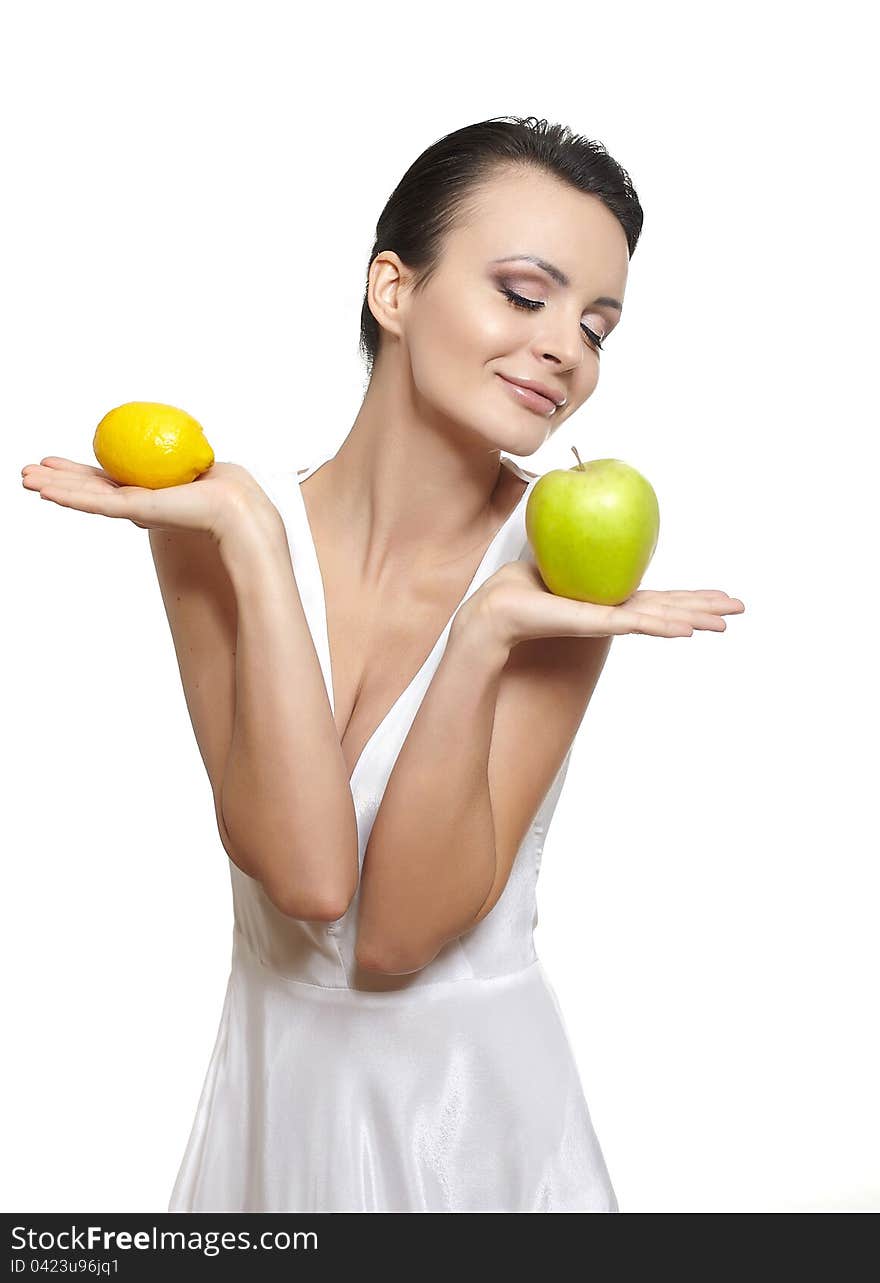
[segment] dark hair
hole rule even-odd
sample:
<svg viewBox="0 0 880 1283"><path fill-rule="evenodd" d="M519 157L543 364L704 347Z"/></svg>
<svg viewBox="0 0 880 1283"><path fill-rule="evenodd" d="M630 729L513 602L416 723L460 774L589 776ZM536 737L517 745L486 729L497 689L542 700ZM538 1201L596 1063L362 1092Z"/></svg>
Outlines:
<svg viewBox="0 0 880 1283"><path fill-rule="evenodd" d="M369 266L381 250L393 250L414 273L413 290L422 290L439 264L446 238L479 186L501 168L531 168L557 176L579 190L597 196L618 219L625 231L631 259L642 229L643 211L629 176L599 142L572 133L568 127L532 117L499 116L463 127L434 142L414 161L391 194L378 220L374 245L370 255L362 310L359 348L370 373L379 350L380 328L368 305Z"/></svg>

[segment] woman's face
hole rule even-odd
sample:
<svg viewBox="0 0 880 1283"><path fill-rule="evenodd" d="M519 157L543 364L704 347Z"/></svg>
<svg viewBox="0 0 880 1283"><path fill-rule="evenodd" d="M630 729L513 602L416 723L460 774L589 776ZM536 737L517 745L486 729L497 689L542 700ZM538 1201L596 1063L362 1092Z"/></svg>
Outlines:
<svg viewBox="0 0 880 1283"><path fill-rule="evenodd" d="M407 271L397 305L401 357L409 360L416 404L468 429L491 446L525 457L537 450L561 422L587 400L597 385L601 358L597 340L605 341L620 319L620 309L607 299L623 303L629 258L625 232L614 215L595 197L580 192L550 176L533 172L502 173L480 189L471 208L448 238L442 260L421 293L406 289ZM567 401L562 408L533 410L502 377L539 381ZM505 261L513 256L531 256L558 270L568 281L564 283L533 261ZM511 294L537 305L531 308L516 302Z"/></svg>

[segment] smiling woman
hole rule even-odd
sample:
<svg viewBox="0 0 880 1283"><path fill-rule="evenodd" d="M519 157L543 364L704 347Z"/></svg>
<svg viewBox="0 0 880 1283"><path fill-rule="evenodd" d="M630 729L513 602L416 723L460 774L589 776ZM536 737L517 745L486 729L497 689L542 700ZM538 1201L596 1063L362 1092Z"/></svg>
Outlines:
<svg viewBox="0 0 880 1283"><path fill-rule="evenodd" d="M370 370L364 401L338 453L304 468L214 463L196 481L155 490L115 481L100 469L51 456L22 470L24 485L63 506L129 520L147 529L191 721L210 781L234 895L232 964L216 1041L169 1203L170 1211L617 1211L617 1200L593 1125L559 1006L533 945L538 870L574 742L615 633L681 636L720 624L724 594L655 593L611 610L549 594L529 560L525 512L539 478L509 456L531 456L596 387L601 347L617 322L643 214L627 175L600 145L534 118L509 117L471 125L433 143L404 175L379 218L361 319L361 346Z"/></svg>
<svg viewBox="0 0 880 1283"><path fill-rule="evenodd" d="M535 228L542 241L559 244L559 254L542 256L522 243L497 250L486 262L491 269L513 263L526 263L529 279L548 279L562 290L590 288L588 277L603 275L616 282L615 264L624 272L642 232L643 212L627 172L609 155L602 144L536 118L499 117L452 133L421 155L400 180L378 222L369 264L384 249L392 248L414 273L412 288L423 291L439 267L452 227L465 223L473 213L489 179L503 175L541 176L556 182L557 194L591 196L607 210L626 245L623 259L605 260L601 247L587 247L580 258L562 233L554 233L552 221L543 216L535 220L506 218L496 226L496 241L508 225L514 240L514 224ZM361 350L370 372L378 355L382 333L369 306L369 277L361 311ZM605 323L599 338L604 338L616 324L622 309L622 292L604 289L600 288L581 305L605 310ZM582 275L576 271L579 262L587 267Z"/></svg>
<svg viewBox="0 0 880 1283"><path fill-rule="evenodd" d="M435 142L409 169L380 216L362 317L362 348L370 367L369 386L355 421L337 454L304 468L213 463L193 482L156 489L116 482L102 470L52 455L22 469L23 485L62 506L132 521L147 529L194 733L211 783L216 820L232 880L234 923L231 968L217 1036L168 1206L171 1211L618 1211L556 995L534 948L537 876L577 734L616 633L684 638L698 629L718 630L743 604L718 592L637 592L614 608L549 593L530 553L525 515L540 478L509 456L531 456L597 386L600 348L617 322L643 214L626 174L599 145L541 121L513 117L479 122Z"/></svg>
<svg viewBox="0 0 880 1283"><path fill-rule="evenodd" d="M311 686L299 709L290 650L272 631L270 600L279 612L286 590L234 547L227 561L237 605L236 705L221 792L231 849L252 857L230 861L236 922L232 971L218 1036L169 1210L617 1211L617 1204L556 999L534 949L537 871L577 730L607 655L609 636L598 634L545 636L510 649L483 628L485 594L504 571L528 556L524 510L537 479L504 452L527 457L591 394L598 378L598 353L617 321L643 213L626 174L599 144L542 121L512 117L483 121L437 140L407 170L378 220L361 317L361 350L370 371L363 406L338 453L301 470L262 467L254 475L281 518L296 590L327 696L319 728ZM311 902L339 906L320 921L301 912L309 854L320 853L323 868L349 860L341 817L354 810L356 886L326 887ZM270 899L261 883L258 833L288 858L287 892ZM683 635L658 614L642 616L643 631ZM615 626L622 632L638 617L621 613Z"/></svg>
<svg viewBox="0 0 880 1283"><path fill-rule="evenodd" d="M418 168L403 179L379 225L362 320L361 347L372 372L367 397L375 402L389 371L403 379L404 401L422 396L452 421L468 420L488 451L500 447L528 457L591 396L598 383L600 352L621 318L631 252L641 225L641 212L622 172L598 144L581 141L577 159L556 154L557 164L527 164L515 138L501 138L492 123L485 128L483 153L472 138L462 138L462 154ZM411 223L407 211L433 207L432 218ZM552 132L532 129L545 143L544 160L550 162ZM512 415L511 402L541 415ZM401 343L406 345L405 368L397 369ZM503 405L487 388L504 392Z"/></svg>

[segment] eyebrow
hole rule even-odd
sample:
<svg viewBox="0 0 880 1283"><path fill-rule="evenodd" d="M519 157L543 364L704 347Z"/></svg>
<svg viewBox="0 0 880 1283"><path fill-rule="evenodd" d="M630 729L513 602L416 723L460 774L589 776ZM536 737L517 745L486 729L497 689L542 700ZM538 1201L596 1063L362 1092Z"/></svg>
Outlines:
<svg viewBox="0 0 880 1283"><path fill-rule="evenodd" d="M490 261L493 264L516 261L527 261L537 266L547 273L555 282L564 287L569 286L571 282L568 276L558 268L537 256L522 254L501 257ZM592 305L605 305L616 309L622 312L622 306L621 302L613 298L605 296L601 296L592 301Z"/></svg>

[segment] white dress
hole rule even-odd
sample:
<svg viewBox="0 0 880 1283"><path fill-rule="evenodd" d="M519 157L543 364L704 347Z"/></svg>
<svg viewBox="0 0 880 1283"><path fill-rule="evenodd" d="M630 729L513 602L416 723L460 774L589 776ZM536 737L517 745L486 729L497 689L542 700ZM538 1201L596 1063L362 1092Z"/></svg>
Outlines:
<svg viewBox="0 0 880 1283"><path fill-rule="evenodd" d="M339 921L310 923L283 916L260 885L230 861L234 914L231 968L218 1032L168 1211L618 1211L617 1201L593 1127L559 1004L535 951L536 885L545 837L568 769L570 749L520 848L503 894L484 920L448 944L421 971L393 977L364 971L354 961L358 896ZM451 617L427 659L365 746L351 777L361 861L388 778L446 645ZM323 583L300 485L320 464L304 471L251 472L283 516L296 579L332 707L333 695ZM502 564L531 554L525 531L525 504L535 480L504 455L501 462L530 484L485 553L462 602Z"/></svg>

